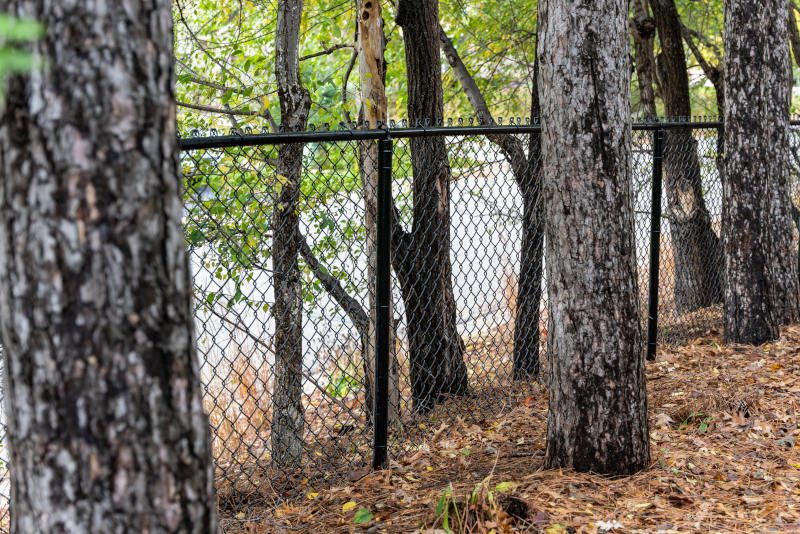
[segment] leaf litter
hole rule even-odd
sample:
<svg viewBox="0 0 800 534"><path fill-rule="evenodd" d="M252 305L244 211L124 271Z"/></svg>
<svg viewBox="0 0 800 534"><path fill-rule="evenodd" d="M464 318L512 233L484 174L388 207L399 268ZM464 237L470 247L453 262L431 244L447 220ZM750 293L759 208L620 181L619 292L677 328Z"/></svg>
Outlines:
<svg viewBox="0 0 800 534"><path fill-rule="evenodd" d="M780 340L760 347L725 345L713 331L680 347L663 347L647 371L650 416L651 466L632 477L616 478L543 468L548 392L540 385L514 409L481 425L460 418L434 428L415 450L393 460L387 470L365 473L353 482L263 511L262 520L243 522L225 529L230 532L313 532L317 533L392 532L504 534L513 532L578 533L619 532L687 532L800 531L800 326L786 327ZM447 404L436 409L447 413Z"/></svg>

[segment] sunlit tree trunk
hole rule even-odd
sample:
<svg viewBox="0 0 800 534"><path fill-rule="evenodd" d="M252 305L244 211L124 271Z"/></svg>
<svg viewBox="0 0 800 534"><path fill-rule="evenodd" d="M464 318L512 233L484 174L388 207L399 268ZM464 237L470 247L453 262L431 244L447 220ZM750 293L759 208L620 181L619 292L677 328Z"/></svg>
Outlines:
<svg viewBox="0 0 800 534"><path fill-rule="evenodd" d="M725 6L725 84L727 94L725 104L725 163L726 185L724 198L726 283L725 334L730 342L759 343L777 339L780 325L797 321L800 308L798 296L797 236L792 219L792 202L789 195L789 123L789 49L787 37L787 7L784 0L729 0Z"/></svg>
<svg viewBox="0 0 800 534"><path fill-rule="evenodd" d="M641 341L630 170L631 142L630 111L630 80L626 0L598 0L588 4L578 0L540 0L540 96L543 128L542 141L548 291L553 328L549 333L549 409L545 464L550 468L563 467L608 474L628 474L646 467L649 461L648 426L643 353Z"/></svg>
<svg viewBox="0 0 800 534"><path fill-rule="evenodd" d="M358 12L358 46L361 100L360 119L368 123L370 128L382 127L387 121L387 99L385 89L386 66L384 57L385 43L381 5L378 0L360 0ZM377 317L376 294L377 256L377 214L378 156L377 143L373 141L362 141L359 146L361 175L364 189L366 238L368 263L367 268L369 311L369 326L367 336L362 342L365 352L366 404L370 413L374 400L373 381L375 366L375 332ZM394 320L390 322L390 345L389 413L390 422L399 415L398 369L397 364ZM389 316L393 319L393 307L390 302Z"/></svg>
<svg viewBox="0 0 800 534"><path fill-rule="evenodd" d="M274 313L275 321L275 354L272 429L272 459L275 466L288 468L300 466L303 446L304 414L302 403L302 318L301 279L298 264L301 240L299 225L299 201L302 166L303 145L298 143L280 145L277 163L278 191L272 218L273 243L272 248L274 274L273 279L275 295ZM299 71L299 39L303 5L303 0L279 0L277 7L276 46L276 77L281 109L281 124L286 131L303 131L306 127L311 102L309 94L302 84Z"/></svg>
<svg viewBox="0 0 800 534"><path fill-rule="evenodd" d="M33 47L44 68L29 76L14 76L9 83L0 129L0 321L6 373L5 401L11 456L12 532L212 532L216 530L208 419L203 412L198 365L192 329L191 280L181 220L182 206L177 160L171 4L168 0L120 0L116 2L66 2L20 0L5 2L3 8L43 22L47 36Z"/></svg>

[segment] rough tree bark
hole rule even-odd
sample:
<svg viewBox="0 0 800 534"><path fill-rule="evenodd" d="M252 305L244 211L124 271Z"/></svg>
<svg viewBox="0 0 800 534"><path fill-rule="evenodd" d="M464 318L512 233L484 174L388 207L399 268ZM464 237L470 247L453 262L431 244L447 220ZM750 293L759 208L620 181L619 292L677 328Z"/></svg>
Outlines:
<svg viewBox="0 0 800 534"><path fill-rule="evenodd" d="M456 310L451 278L450 245L449 166L444 137L410 139L413 174L413 226L410 232L404 232L396 220L393 226L393 264L399 280L405 304L410 350L412 393L415 410L425 412L446 394L465 394L468 389L468 378L463 358L464 344L456 328ZM397 20L403 31L407 72L409 121L428 120L436 123L443 121L443 99L440 62L438 0L399 0Z"/></svg>
<svg viewBox="0 0 800 534"><path fill-rule="evenodd" d="M701 175L696 141L690 128L669 130L666 135L664 168L668 207L668 213L675 265L675 300L679 313L684 313L722 302L723 266L720 239L712 228L710 216L703 197ZM657 63L661 93L667 116L685 118L691 116L691 112L687 65L682 41L681 24L674 0L650 0L661 46L661 53Z"/></svg>
<svg viewBox="0 0 800 534"><path fill-rule="evenodd" d="M513 377L517 380L529 380L538 377L540 366L539 358L540 340L540 308L542 293L544 227L540 172L540 134L530 135L528 156L524 150L523 141L516 136L489 134L488 139L497 146L509 164L523 198L522 240L514 335ZM491 125L494 121L483 95L463 62L451 40L440 26L440 37L445 57L468 99L479 122ZM531 117L539 117L538 93L535 78L532 98ZM538 62L534 63L534 79L538 72Z"/></svg>
<svg viewBox="0 0 800 534"><path fill-rule="evenodd" d="M387 122L388 114L385 87L386 66L384 57L385 45L382 10L380 0L359 0L358 17L358 47L361 103L359 117L373 129ZM374 399L373 381L375 366L375 327L377 319L376 292L377 252L377 221L378 149L376 141L362 141L359 145L359 165L364 191L368 289L369 309L369 319L367 337L361 342L364 349L366 395L365 400L368 412L371 416ZM396 352L396 337L394 321L390 324L389 422L396 420L399 414L399 379ZM389 316L393 318L393 307L390 302Z"/></svg>
<svg viewBox="0 0 800 534"><path fill-rule="evenodd" d="M598 0L589 4L581 0L541 0L539 18L540 99L542 108L542 146L545 205L546 257L553 329L550 333L550 376L546 466L614 474L629 474L647 466L649 459L648 429L643 350L641 341L630 170L630 76L627 27L627 0Z"/></svg>
<svg viewBox="0 0 800 534"><path fill-rule="evenodd" d="M27 77L15 76L10 81L0 129L0 332L5 350L6 398L12 473L12 532L211 532L216 529L208 420L203 412L200 382L192 328L191 280L182 225L181 181L178 176L172 45L171 3L167 0L123 0L116 2L67 2L19 0L5 3L6 8L43 22L48 34L33 49L47 67Z"/></svg>
<svg viewBox="0 0 800 534"><path fill-rule="evenodd" d="M301 243L298 206L302 168L303 145L298 143L281 145L278 152L277 173L279 185L272 220L273 241L272 250L274 275L275 359L274 371L273 410L271 429L273 465L282 468L293 468L300 465L303 446L304 414L302 403L302 320L301 279L298 264ZM281 125L285 131L303 131L306 127L311 100L308 92L301 83L299 69L299 39L303 0L279 0L277 8L276 39L276 77L281 110Z"/></svg>
<svg viewBox="0 0 800 534"><path fill-rule="evenodd" d="M629 26L634 45L635 65L640 95L640 105L646 119L653 119L657 117L654 88L655 72L654 44L656 27L654 19L650 16L648 0L632 0L633 15L630 21Z"/></svg>
<svg viewBox="0 0 800 534"><path fill-rule="evenodd" d="M788 92L790 87L787 64L790 60L787 36L787 6L784 0L729 0L725 5L725 63L724 72L727 95L725 107L725 163L727 182L724 196L726 285L725 336L728 341L757 344L776 339L782 324L797 321L800 311L798 292L797 240L792 218L792 202L789 196Z"/></svg>

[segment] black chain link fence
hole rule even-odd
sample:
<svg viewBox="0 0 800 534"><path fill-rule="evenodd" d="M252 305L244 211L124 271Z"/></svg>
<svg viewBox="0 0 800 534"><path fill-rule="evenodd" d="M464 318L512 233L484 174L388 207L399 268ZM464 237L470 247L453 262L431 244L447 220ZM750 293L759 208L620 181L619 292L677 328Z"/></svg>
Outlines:
<svg viewBox="0 0 800 534"><path fill-rule="evenodd" d="M190 136L183 139L181 161L185 184L185 225L194 276L196 328L206 409L210 418L219 497L223 517L244 519L253 508L277 505L284 497L311 492L361 476L372 464L376 422L389 429L388 458L421 446L445 421L460 418L479 421L492 418L542 390L535 380L539 360L545 367L548 321L537 125L517 123L481 127L470 122L440 127L401 124L382 130L342 129L297 133ZM719 239L722 197L720 124L707 122L635 124L631 171L643 324L648 321L651 250L654 162L661 158L663 191L660 244L657 329L659 343L680 344L699 335L721 331L722 264ZM378 232L379 208L380 146L391 148L390 234ZM375 282L381 268L377 249L392 251L388 327L383 327ZM8 532L9 474L4 418L0 423L0 532ZM791 167L794 185L800 168L800 136L793 134ZM375 340L376 326L388 335L384 367ZM374 377L377 365L387 375L376 405ZM385 418L373 408L384 402Z"/></svg>

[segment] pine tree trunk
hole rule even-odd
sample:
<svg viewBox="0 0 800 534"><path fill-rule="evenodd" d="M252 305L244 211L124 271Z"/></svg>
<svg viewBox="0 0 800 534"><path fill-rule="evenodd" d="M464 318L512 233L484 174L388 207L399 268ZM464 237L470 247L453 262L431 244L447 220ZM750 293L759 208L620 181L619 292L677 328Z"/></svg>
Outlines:
<svg viewBox="0 0 800 534"><path fill-rule="evenodd" d="M301 283L298 261L301 240L299 226L299 203L303 149L303 144L284 144L279 147L277 166L278 190L272 220L273 243L272 248L274 274L273 279L275 295L274 314L276 326L275 333L275 353L273 403L273 412L271 428L273 465L280 468L294 468L300 465L303 447L304 413L302 402L302 316ZM310 95L301 83L299 71L299 36L303 5L303 0L278 0L276 39L276 76L281 109L282 128L287 131L303 131L306 126L310 105Z"/></svg>
<svg viewBox="0 0 800 534"><path fill-rule="evenodd" d="M5 407L8 420L12 476L12 532L212 532L216 529L208 420L204 414L192 326L191 279L182 226L181 181L178 177L171 10L169 0L98 2L15 1L11 3L16 13L38 19L47 29L46 37L33 48L46 67L28 77L13 76L7 93L0 131L0 318L6 373Z"/></svg>
<svg viewBox="0 0 800 534"><path fill-rule="evenodd" d="M452 283L450 254L450 220L449 191L450 171L444 137L410 139L413 180L413 229L406 235L395 225L393 240L396 244L393 259L405 302L410 350L412 393L415 409L423 412L428 410L446 394L466 394L468 387L466 367L463 360L464 344L456 328L456 311ZM440 122L443 117L443 102L440 61L438 7L438 0L399 0L397 22L403 28L408 84L408 112L410 121L425 120Z"/></svg>
<svg viewBox="0 0 800 534"><path fill-rule="evenodd" d="M725 115L725 163L726 185L724 198L726 287L725 333L728 341L757 344L776 339L782 324L797 321L800 308L798 297L797 241L792 219L792 202L789 195L788 93L790 87L787 64L790 60L787 37L787 7L784 0L730 0L725 7L725 80L726 92Z"/></svg>
<svg viewBox="0 0 800 534"><path fill-rule="evenodd" d="M377 128L386 123L388 116L388 105L385 90L385 78L386 66L384 57L385 43L381 4L376 0L360 0L358 12L358 46L361 98L360 119L369 123L369 128ZM365 400L370 420L374 401L374 388L373 381L376 357L375 340L377 313L376 295L377 265L378 147L376 141L362 141L359 145L360 171L364 189L368 292L369 304L369 330L364 349L366 395ZM389 345L390 349L389 406L389 423L397 419L400 409L398 368L396 354L396 334L395 323L391 320ZM390 301L389 316L393 318L393 307Z"/></svg>
<svg viewBox="0 0 800 534"><path fill-rule="evenodd" d="M712 229L711 219L703 197L701 175L696 141L690 128L669 130L666 135L664 168L669 218L675 264L675 301L679 313L684 313L722 302L723 271L722 250L719 238ZM688 74L681 30L681 24L674 0L650 0L658 31L661 48L658 64L661 93L667 117L688 118L691 114Z"/></svg>
<svg viewBox="0 0 800 534"><path fill-rule="evenodd" d="M647 466L649 459L647 407L640 326L630 170L631 141L627 11L627 0L598 0L590 4L576 0L541 0L540 7L539 84L543 126L542 141L548 286L553 330L549 334L550 360L549 407L546 465L609 474L629 474Z"/></svg>

